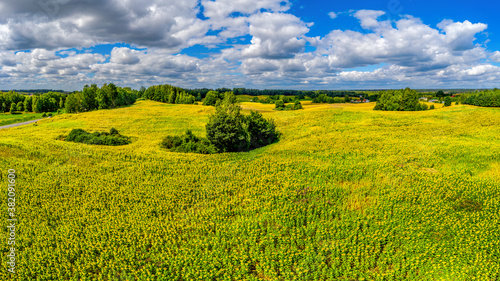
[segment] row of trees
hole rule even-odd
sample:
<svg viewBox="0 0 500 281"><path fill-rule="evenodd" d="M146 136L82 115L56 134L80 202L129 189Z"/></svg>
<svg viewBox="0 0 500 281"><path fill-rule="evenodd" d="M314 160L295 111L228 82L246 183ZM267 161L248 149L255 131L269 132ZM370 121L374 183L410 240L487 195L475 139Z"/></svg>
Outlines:
<svg viewBox="0 0 500 281"><path fill-rule="evenodd" d="M489 90L478 93L471 94L471 93L464 96L462 100L463 104L467 104L476 106L489 107L500 107L500 90L496 89L492 89L494 90Z"/></svg>
<svg viewBox="0 0 500 281"><path fill-rule="evenodd" d="M9 112L14 113L19 111L32 112L53 112L64 107L65 97L66 99L66 94L58 92L49 92L44 94L38 95L24 95L11 91L6 93L0 92L0 112Z"/></svg>
<svg viewBox="0 0 500 281"><path fill-rule="evenodd" d="M379 98L376 105L374 109L376 110L393 111L419 111L428 109L427 105L419 102L419 95L416 91L409 88L407 88L400 90L392 90L381 92L379 94Z"/></svg>
<svg viewBox="0 0 500 281"><path fill-rule="evenodd" d="M201 101L202 97L200 93L196 98L194 95L192 95L185 90L181 88L168 85L154 85L156 86L151 86L144 91L141 91L140 97L143 98L161 102L165 103L176 104L193 104L197 101Z"/></svg>
<svg viewBox="0 0 500 281"><path fill-rule="evenodd" d="M331 97L325 94L322 94L317 97L313 99L313 103L341 103L350 102L351 100L351 98L347 95L346 95L343 97Z"/></svg>
<svg viewBox="0 0 500 281"><path fill-rule="evenodd" d="M109 84L105 84L99 89L96 84L92 84L91 86L85 85L82 91L71 94L67 97L65 104L65 108L68 113L85 112L100 109L108 109L133 104L139 96L139 92L137 90L133 90L127 87L125 88L118 87L111 83Z"/></svg>

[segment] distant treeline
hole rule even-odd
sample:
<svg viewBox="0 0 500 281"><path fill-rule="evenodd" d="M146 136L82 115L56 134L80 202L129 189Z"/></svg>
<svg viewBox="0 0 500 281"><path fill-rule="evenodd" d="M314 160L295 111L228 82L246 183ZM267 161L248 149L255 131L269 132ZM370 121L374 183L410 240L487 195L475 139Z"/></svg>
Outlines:
<svg viewBox="0 0 500 281"><path fill-rule="evenodd" d="M150 87L146 89L141 89L140 93L140 97L143 98L165 103L176 104L192 104L197 101L201 101L202 97L200 93L197 94L197 99L193 93L189 93L184 89L180 88L169 85L156 85Z"/></svg>
<svg viewBox="0 0 500 281"><path fill-rule="evenodd" d="M13 91L7 92L0 92L0 108L1 112L6 112L10 111L12 113L21 111L30 112L51 112L56 111L64 107L65 99L67 95L63 93L57 92L50 92L43 94L23 95Z"/></svg>
<svg viewBox="0 0 500 281"><path fill-rule="evenodd" d="M500 107L500 90L495 88L495 89L491 90L487 90L482 92L465 94L462 98L462 103L476 106L489 107Z"/></svg>
<svg viewBox="0 0 500 281"><path fill-rule="evenodd" d="M63 93L67 93L66 91L62 90L41 89L20 90L17 90L13 89L15 90L3 90L3 92L7 92L11 91L19 93L37 94L50 93L48 92Z"/></svg>

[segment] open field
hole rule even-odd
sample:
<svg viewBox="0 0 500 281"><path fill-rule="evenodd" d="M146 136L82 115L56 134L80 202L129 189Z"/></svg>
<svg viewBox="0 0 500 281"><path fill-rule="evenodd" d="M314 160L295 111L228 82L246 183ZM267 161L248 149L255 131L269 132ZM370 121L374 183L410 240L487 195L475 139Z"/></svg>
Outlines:
<svg viewBox="0 0 500 281"><path fill-rule="evenodd" d="M303 102L304 110L273 112L274 105L244 102L244 112L260 110L265 117L274 118L283 138L277 143L248 152L211 155L172 153L158 148L165 135L181 134L188 128L196 135L205 136L204 125L215 108L198 105L173 105L141 100L130 107L85 113L59 115L38 122L38 126L17 127L0 131L0 157L3 187L7 188L6 169L15 169L17 196L16 268L18 280L500 280L500 260L500 109L461 105L420 112L384 112L371 110L375 104L314 104ZM130 145L114 147L95 146L61 141L60 137L77 127L89 131L108 131L112 127L133 140ZM8 280L7 264L2 261L0 279ZM0 244L5 259L8 250L6 242ZM7 192L1 192L1 201L6 202ZM7 241L7 231L2 231L2 240Z"/></svg>

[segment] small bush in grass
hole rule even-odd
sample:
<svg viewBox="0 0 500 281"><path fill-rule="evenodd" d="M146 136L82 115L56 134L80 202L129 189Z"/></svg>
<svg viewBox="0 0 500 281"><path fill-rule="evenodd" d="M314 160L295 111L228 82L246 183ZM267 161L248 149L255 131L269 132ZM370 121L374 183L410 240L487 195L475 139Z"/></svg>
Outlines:
<svg viewBox="0 0 500 281"><path fill-rule="evenodd" d="M97 132L89 133L82 129L74 129L65 137L65 141L77 142L82 143L97 145L106 145L110 146L125 145L130 143L130 139L128 137L120 135L116 129L111 128L109 133L105 132Z"/></svg>
<svg viewBox="0 0 500 281"><path fill-rule="evenodd" d="M208 139L204 138L200 138L196 136L188 129L183 136L168 136L163 139L161 146L173 152L195 153L206 154L210 154L217 153L216 147L212 145Z"/></svg>
<svg viewBox="0 0 500 281"><path fill-rule="evenodd" d="M47 117L47 114L44 112L41 117L43 118Z"/></svg>

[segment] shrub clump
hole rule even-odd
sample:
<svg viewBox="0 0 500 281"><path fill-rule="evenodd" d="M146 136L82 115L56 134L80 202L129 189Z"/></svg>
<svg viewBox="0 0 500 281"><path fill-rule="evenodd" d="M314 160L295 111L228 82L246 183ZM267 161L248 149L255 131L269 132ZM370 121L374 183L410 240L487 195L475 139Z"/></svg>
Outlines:
<svg viewBox="0 0 500 281"><path fill-rule="evenodd" d="M111 128L109 133L107 132L96 132L90 133L82 129L74 129L66 136L64 140L66 141L82 143L90 144L95 145L105 145L112 146L125 145L130 143L130 139L127 137L119 134L118 130Z"/></svg>
<svg viewBox="0 0 500 281"><path fill-rule="evenodd" d="M226 94L223 101L216 102L216 113L210 116L209 121L206 125L206 131L207 139L194 136L189 129L183 136L168 136L162 141L161 146L174 152L189 152L207 154L227 152L231 152L246 151L271 144L279 139L279 132L276 131L276 127L273 120L265 119L260 113L253 111L248 115L241 114L241 107L236 104L236 100L232 94Z"/></svg>
<svg viewBox="0 0 500 281"><path fill-rule="evenodd" d="M429 109L424 105L419 102L419 94L414 90L409 89L411 88L407 88L402 90L391 90L379 93L380 96L374 109L374 110L391 111L420 111Z"/></svg>
<svg viewBox="0 0 500 281"><path fill-rule="evenodd" d="M195 153L206 154L212 154L217 152L217 149L212 145L208 139L204 138L200 138L194 135L191 130L187 130L184 135L180 136L168 136L164 138L160 146L173 152Z"/></svg>

